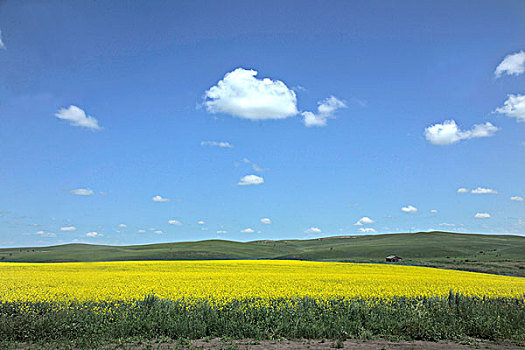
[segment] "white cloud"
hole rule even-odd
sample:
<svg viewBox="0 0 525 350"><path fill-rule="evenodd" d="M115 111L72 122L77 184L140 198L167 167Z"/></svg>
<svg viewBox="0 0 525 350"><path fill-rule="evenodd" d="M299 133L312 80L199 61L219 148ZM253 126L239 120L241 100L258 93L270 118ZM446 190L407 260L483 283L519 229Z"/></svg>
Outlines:
<svg viewBox="0 0 525 350"><path fill-rule="evenodd" d="M495 112L506 115L507 117L511 117L515 118L519 122L525 122L525 95L519 95L521 94L513 95L515 94L510 94L502 107L496 109Z"/></svg>
<svg viewBox="0 0 525 350"><path fill-rule="evenodd" d="M489 122L482 124L475 124L471 130L461 131L454 120L447 120L442 123L437 123L426 128L425 131L425 137L432 144L440 146L454 144L462 140L475 138L490 137L494 135L494 133L500 129Z"/></svg>
<svg viewBox="0 0 525 350"><path fill-rule="evenodd" d="M309 111L302 112L303 120L304 125L308 127L314 126L319 127L326 126L327 122L327 119L335 117L335 112L339 109L347 107L345 103L333 96L331 96L322 101L318 102L318 110L317 114Z"/></svg>
<svg viewBox="0 0 525 350"><path fill-rule="evenodd" d="M216 233L219 234L225 234L229 231L223 230L217 230Z"/></svg>
<svg viewBox="0 0 525 350"><path fill-rule="evenodd" d="M436 213L439 211L434 209L433 209L432 208L431 213Z"/></svg>
<svg viewBox="0 0 525 350"><path fill-rule="evenodd" d="M510 200L515 201L523 201L524 199L523 197L519 196L514 196L510 197Z"/></svg>
<svg viewBox="0 0 525 350"><path fill-rule="evenodd" d="M207 222L200 220L202 221L198 221L198 224L201 225L205 225L206 223Z"/></svg>
<svg viewBox="0 0 525 350"><path fill-rule="evenodd" d="M472 190L471 193L476 194L498 194L499 192L492 189L487 188L477 187L477 188Z"/></svg>
<svg viewBox="0 0 525 350"><path fill-rule="evenodd" d="M322 232L321 229L320 229L316 227L311 227L309 228L303 232L307 233L320 233Z"/></svg>
<svg viewBox="0 0 525 350"><path fill-rule="evenodd" d="M256 175L247 175L243 177L240 180L237 184L238 185L258 185L264 183L264 179L263 178Z"/></svg>
<svg viewBox="0 0 525 350"><path fill-rule="evenodd" d="M61 226L60 231L75 231L76 229L76 227L72 226L64 226L66 227L62 227Z"/></svg>
<svg viewBox="0 0 525 350"><path fill-rule="evenodd" d="M105 236L101 233L95 232L89 232L85 234L87 235L85 236L94 238L97 237L101 237Z"/></svg>
<svg viewBox="0 0 525 350"><path fill-rule="evenodd" d="M70 191L71 194L84 196L93 195L94 193L94 191L90 189L84 189L78 188L80 189L74 189Z"/></svg>
<svg viewBox="0 0 525 350"><path fill-rule="evenodd" d="M492 216L488 213L476 213L474 217L480 219L489 218Z"/></svg>
<svg viewBox="0 0 525 350"><path fill-rule="evenodd" d="M169 220L168 223L172 225L181 226L182 226L182 223L180 221L176 220Z"/></svg>
<svg viewBox="0 0 525 350"><path fill-rule="evenodd" d="M470 191L466 188L459 188L457 191L457 193L461 194L466 193L467 193Z"/></svg>
<svg viewBox="0 0 525 350"><path fill-rule="evenodd" d="M240 231L242 233L254 233L255 231L251 228L247 228Z"/></svg>
<svg viewBox="0 0 525 350"><path fill-rule="evenodd" d="M403 207L400 209L404 212L409 213L414 213L418 211L419 210L415 207L411 205L406 206L408 207Z"/></svg>
<svg viewBox="0 0 525 350"><path fill-rule="evenodd" d="M60 119L69 121L71 126L77 126L97 130L102 128L98 125L98 121L94 117L86 115L84 111L78 107L71 104L68 109L62 108L54 115Z"/></svg>
<svg viewBox="0 0 525 350"><path fill-rule="evenodd" d="M124 228L128 226L125 224L120 224L119 223L118 227Z"/></svg>
<svg viewBox="0 0 525 350"><path fill-rule="evenodd" d="M497 67L494 73L497 79L503 74L512 75L519 75L525 72L525 51L520 51L520 52L512 54L506 56L503 60Z"/></svg>
<svg viewBox="0 0 525 350"><path fill-rule="evenodd" d="M162 197L163 196L157 195L152 198L152 200L155 202L167 202L171 201L171 199Z"/></svg>
<svg viewBox="0 0 525 350"><path fill-rule="evenodd" d="M143 229L140 229L136 232L140 233L144 233L147 231Z"/></svg>
<svg viewBox="0 0 525 350"><path fill-rule="evenodd" d="M261 223L265 224L269 225L267 224L272 224L272 222L270 218L261 218L260 221Z"/></svg>
<svg viewBox="0 0 525 350"><path fill-rule="evenodd" d="M376 231L375 229L371 228L359 228L359 231L363 233L375 233Z"/></svg>
<svg viewBox="0 0 525 350"><path fill-rule="evenodd" d="M456 224L444 223L440 223L439 226L441 226L454 227L455 225Z"/></svg>
<svg viewBox="0 0 525 350"><path fill-rule="evenodd" d="M222 80L205 92L205 104L209 113L223 113L242 118L253 120L276 119L284 119L298 114L296 94L281 81L267 78L261 79L256 78L257 72L253 70L247 70L242 68L238 68L233 71L226 74Z"/></svg>
<svg viewBox="0 0 525 350"><path fill-rule="evenodd" d="M163 234L163 231L161 230L155 230L154 233L157 234Z"/></svg>
<svg viewBox="0 0 525 350"><path fill-rule="evenodd" d="M245 158L244 157L243 162L251 165L253 170L259 172L261 172L266 169L260 167L256 164L250 161L249 159Z"/></svg>
<svg viewBox="0 0 525 350"><path fill-rule="evenodd" d="M0 49L6 49L6 47L3 41L2 40L2 32L0 29Z"/></svg>
<svg viewBox="0 0 525 350"><path fill-rule="evenodd" d="M50 238L52 237L56 237L56 234L55 233L51 233L42 231L37 231L36 234L42 237Z"/></svg>
<svg viewBox="0 0 525 350"><path fill-rule="evenodd" d="M201 146L212 146L224 148L233 148L234 146L228 142L209 141L202 141L201 144Z"/></svg>
<svg viewBox="0 0 525 350"><path fill-rule="evenodd" d="M372 223L376 222L368 217L363 217L357 221L354 225L361 226L365 224L374 224Z"/></svg>

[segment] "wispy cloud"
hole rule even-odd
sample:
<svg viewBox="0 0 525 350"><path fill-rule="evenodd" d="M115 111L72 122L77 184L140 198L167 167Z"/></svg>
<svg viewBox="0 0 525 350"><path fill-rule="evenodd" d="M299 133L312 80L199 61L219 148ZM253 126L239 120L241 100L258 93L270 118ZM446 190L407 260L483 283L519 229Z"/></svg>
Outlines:
<svg viewBox="0 0 525 350"><path fill-rule="evenodd" d="M494 73L497 79L504 74L517 76L525 72L525 51L520 51L520 52L508 55L507 55L497 67Z"/></svg>
<svg viewBox="0 0 525 350"><path fill-rule="evenodd" d="M322 101L318 102L318 109L317 114L309 111L302 112L303 120L304 125L308 127L321 127L327 125L327 119L335 117L335 112L339 109L347 107L346 103L340 100L333 96L331 96Z"/></svg>
<svg viewBox="0 0 525 350"><path fill-rule="evenodd" d="M476 194L498 194L499 192L489 188L476 187L478 188L472 190L471 193Z"/></svg>
<svg viewBox="0 0 525 350"><path fill-rule="evenodd" d="M233 148L234 146L228 142L220 141L203 141L199 144L201 144L201 146L211 146L223 148Z"/></svg>
<svg viewBox="0 0 525 350"><path fill-rule="evenodd" d="M470 191L466 188L459 188L457 191L457 193L462 194L467 193Z"/></svg>
<svg viewBox="0 0 525 350"><path fill-rule="evenodd" d="M64 226L66 227L62 227L61 226L60 231L75 231L76 229L76 227L72 226Z"/></svg>
<svg viewBox="0 0 525 350"><path fill-rule="evenodd" d="M491 137L500 129L489 122L482 124L475 124L471 130L461 131L454 120L447 120L442 123L437 123L426 128L425 131L425 137L432 144L441 146L454 144L462 140L477 138Z"/></svg>
<svg viewBox="0 0 525 350"><path fill-rule="evenodd" d="M6 49L6 47L2 39L2 32L0 29L0 49Z"/></svg>
<svg viewBox="0 0 525 350"><path fill-rule="evenodd" d="M69 192L74 195L86 196L93 195L94 193L94 191L90 189L84 189L80 188L78 189L74 189Z"/></svg>
<svg viewBox="0 0 525 350"><path fill-rule="evenodd" d="M272 222L270 218L262 218L261 217L260 222L267 225L272 224Z"/></svg>
<svg viewBox="0 0 525 350"><path fill-rule="evenodd" d="M170 220L167 222L171 225L180 226L182 226L182 223L180 221L176 220Z"/></svg>
<svg viewBox="0 0 525 350"><path fill-rule="evenodd" d="M68 108L63 108L58 111L55 116L60 119L69 121L70 125L74 126L83 127L90 129L97 130L101 129L96 118L86 115L85 111L78 107L71 104Z"/></svg>
<svg viewBox="0 0 525 350"><path fill-rule="evenodd" d="M311 227L309 228L303 232L307 233L320 233L323 231L317 227Z"/></svg>
<svg viewBox="0 0 525 350"><path fill-rule="evenodd" d="M94 232L89 232L84 235L91 238L103 237L104 235L101 233L100 233L93 231Z"/></svg>
<svg viewBox="0 0 525 350"><path fill-rule="evenodd" d="M511 199L509 200L516 201L524 201L524 198L520 196L513 196L509 198Z"/></svg>
<svg viewBox="0 0 525 350"><path fill-rule="evenodd" d="M491 215L488 213L476 213L474 217L478 219L484 219L491 218Z"/></svg>
<svg viewBox="0 0 525 350"><path fill-rule="evenodd" d="M494 112L505 115L508 117L516 118L517 122L525 122L525 95L516 94L516 95L510 94L502 107L496 109Z"/></svg>
<svg viewBox="0 0 525 350"><path fill-rule="evenodd" d="M170 202L171 200L172 199L161 197L163 196L157 195L152 198L152 201L157 202Z"/></svg>
<svg viewBox="0 0 525 350"><path fill-rule="evenodd" d="M363 233L375 233L376 231L375 229L371 228L359 228L359 231Z"/></svg>

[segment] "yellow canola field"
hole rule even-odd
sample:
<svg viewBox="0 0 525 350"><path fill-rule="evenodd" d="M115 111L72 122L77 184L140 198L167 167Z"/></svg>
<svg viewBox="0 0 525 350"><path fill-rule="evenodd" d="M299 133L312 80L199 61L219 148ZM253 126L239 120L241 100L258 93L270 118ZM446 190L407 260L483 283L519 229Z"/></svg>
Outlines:
<svg viewBox="0 0 525 350"><path fill-rule="evenodd" d="M525 278L418 267L394 265L288 261L160 261L69 263L0 263L0 301L84 301L141 299L146 295L153 293L162 298L191 300L205 298L218 302L246 298L289 298L307 296L324 299L362 297L367 298L378 297L387 299L396 296L447 296L450 290L471 296L504 297L522 297L525 292Z"/></svg>

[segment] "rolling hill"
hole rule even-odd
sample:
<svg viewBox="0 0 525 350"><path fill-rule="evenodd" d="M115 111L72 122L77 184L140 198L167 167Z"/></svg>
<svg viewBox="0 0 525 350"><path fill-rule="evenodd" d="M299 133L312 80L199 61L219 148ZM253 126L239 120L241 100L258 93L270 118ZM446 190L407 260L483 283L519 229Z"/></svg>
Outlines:
<svg viewBox="0 0 525 350"><path fill-rule="evenodd" d="M421 265L525 276L525 236L464 234L441 232L421 232L417 233L345 236L302 240L275 240L240 242L221 240L124 246L93 245L85 244L69 244L45 247L8 248L0 249L0 261L7 262L78 262L101 261L142 260L198 260L221 259L278 259L384 263L386 256L394 254L403 257L402 264Z"/></svg>

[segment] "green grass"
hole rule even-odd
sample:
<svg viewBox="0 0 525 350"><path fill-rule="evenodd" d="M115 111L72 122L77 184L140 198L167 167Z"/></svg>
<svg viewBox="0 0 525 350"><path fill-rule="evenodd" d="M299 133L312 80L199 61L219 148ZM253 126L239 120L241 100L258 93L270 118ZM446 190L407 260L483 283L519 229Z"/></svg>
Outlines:
<svg viewBox="0 0 525 350"><path fill-rule="evenodd" d="M440 232L370 235L362 235L305 240L292 240L237 242L221 240L127 246L111 246L80 244L68 244L58 246L0 249L0 261L43 262L85 261L154 260L197 260L220 259L287 259L358 262L384 262L386 256L394 254L404 257L403 264L422 265L525 276L525 237L506 235L481 235Z"/></svg>
<svg viewBox="0 0 525 350"><path fill-rule="evenodd" d="M227 303L218 308L205 301L191 304L181 301L162 300L152 296L134 302L94 302L59 304L53 303L0 302L0 346L15 343L50 343L54 342L71 343L88 347L105 343L116 343L121 340L184 339L220 338L251 339L310 339L385 338L395 340L459 340L471 338L519 343L525 342L525 305L523 299L482 299L452 294L445 298L400 298L388 301L382 300L341 299L321 302L308 298L271 300L262 307L253 307L254 300L240 300Z"/></svg>

